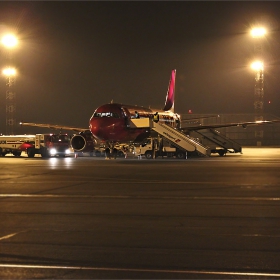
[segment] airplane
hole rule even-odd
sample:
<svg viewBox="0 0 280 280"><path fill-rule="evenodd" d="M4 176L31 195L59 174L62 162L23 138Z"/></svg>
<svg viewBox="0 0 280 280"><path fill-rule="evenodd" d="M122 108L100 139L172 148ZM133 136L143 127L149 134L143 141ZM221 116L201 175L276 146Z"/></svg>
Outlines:
<svg viewBox="0 0 280 280"><path fill-rule="evenodd" d="M162 109L155 109L133 105L127 105L113 102L99 106L94 112L89 121L89 128L84 128L47 124L42 124L21 122L20 124L45 128L71 130L79 133L74 135L71 140L71 145L75 152L92 152L97 144L97 143L101 141L105 144L106 153L117 153L116 147L120 145L135 143L139 143L151 135L152 130L147 127L145 128L138 128L130 125L130 120L137 118L153 118L156 113L158 114L160 123L162 122L169 125L174 128L183 131L188 134L192 131L212 128L210 129L235 126L241 126L245 128L249 125L261 125L270 123L280 122L279 120L234 123L211 125L200 125L181 127L181 120L180 115L174 112L175 83L176 73L176 69L172 69L164 106Z"/></svg>

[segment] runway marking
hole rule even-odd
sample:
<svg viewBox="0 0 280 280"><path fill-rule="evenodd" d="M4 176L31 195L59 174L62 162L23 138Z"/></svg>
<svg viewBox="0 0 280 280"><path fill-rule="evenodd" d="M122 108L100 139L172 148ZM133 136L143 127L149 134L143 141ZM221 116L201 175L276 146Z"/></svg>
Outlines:
<svg viewBox="0 0 280 280"><path fill-rule="evenodd" d="M201 274L224 275L230 275L247 276L251 276L274 277L279 277L280 273L268 273L246 272L215 271L195 270L188 270L156 269L148 269L126 268L119 268L101 267L97 267L75 266L71 266L49 265L27 265L21 264L23 265L15 264L0 264L0 267L5 268L22 268L45 269L54 269L77 270L86 270L107 271L111 271L134 272L144 272L161 273L194 274Z"/></svg>
<svg viewBox="0 0 280 280"><path fill-rule="evenodd" d="M264 186L271 186L273 187L278 186L278 182L272 184L266 183L250 183L246 184L238 183L229 183L227 180L226 182L220 181L210 181L212 182L204 181L166 181L168 180L162 181L145 180L125 179L118 179L118 181L114 181L113 184L141 184L145 183L154 184L183 184L187 185L191 184L193 185L200 184L215 185L219 186L222 185L228 187L246 187L259 186L263 187ZM16 182L12 180L18 179L16 178L9 178L10 181L4 183L7 185L8 184L19 185L28 185L41 183L39 184L43 186L55 183L60 183L67 184L63 187L70 187L66 185L69 183L82 185L80 184L87 184L91 181L85 180L76 180L78 181L70 180L50 180L42 182L36 181ZM98 179L95 179L95 183L99 185L102 184L107 184L112 182L110 180L106 180L100 179L96 178Z"/></svg>
<svg viewBox="0 0 280 280"><path fill-rule="evenodd" d="M8 239L20 233L24 232L26 231L22 231L14 233L1 237L0 236L0 241L6 239Z"/></svg>
<svg viewBox="0 0 280 280"><path fill-rule="evenodd" d="M85 198L100 199L104 198L109 199L136 199L155 199L153 198L160 199L174 199L185 200L183 199L190 200L240 200L247 201L245 200L264 201L280 201L280 197L232 197L204 196L193 196L195 197L187 196L152 196L146 195L148 196L138 195L117 196L111 195L113 196L105 195L73 195L53 194L0 194L0 198Z"/></svg>

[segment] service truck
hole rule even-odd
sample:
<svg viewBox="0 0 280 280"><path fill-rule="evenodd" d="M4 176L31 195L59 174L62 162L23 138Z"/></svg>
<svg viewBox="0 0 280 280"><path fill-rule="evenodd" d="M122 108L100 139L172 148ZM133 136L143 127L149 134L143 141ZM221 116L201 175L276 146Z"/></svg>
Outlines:
<svg viewBox="0 0 280 280"><path fill-rule="evenodd" d="M27 156L31 158L38 154L43 157L60 156L66 156L71 153L70 148L70 137L66 134L37 134L33 135L11 135L7 136L3 135L0 136L0 155L3 156L10 153L15 156L19 157L23 151L27 153Z"/></svg>
<svg viewBox="0 0 280 280"><path fill-rule="evenodd" d="M35 135L12 135L10 136L0 135L0 156L5 156L6 154L10 154L10 153L17 157L21 156L22 151L27 151L27 149L33 147L35 143Z"/></svg>
<svg viewBox="0 0 280 280"><path fill-rule="evenodd" d="M181 150L180 149L173 146L166 139L158 137L153 138L149 137L142 142L142 144L135 146L135 155L139 156L143 156L144 155L147 159L151 159L155 157L155 158L160 156L163 157L176 157L181 159L186 158L186 152Z"/></svg>

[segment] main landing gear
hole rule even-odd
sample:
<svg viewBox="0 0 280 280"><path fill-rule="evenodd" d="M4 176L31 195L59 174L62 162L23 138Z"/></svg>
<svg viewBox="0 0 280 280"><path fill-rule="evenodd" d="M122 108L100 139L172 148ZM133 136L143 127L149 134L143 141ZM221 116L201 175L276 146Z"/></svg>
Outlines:
<svg viewBox="0 0 280 280"><path fill-rule="evenodd" d="M126 156L127 147L122 146L118 144L110 142L108 143L107 141L107 148L105 150L105 158L108 159L125 158ZM115 147L117 146L118 148Z"/></svg>
<svg viewBox="0 0 280 280"><path fill-rule="evenodd" d="M111 148L106 148L105 151L105 158L108 159L116 159L118 154L118 150L114 148L110 149Z"/></svg>

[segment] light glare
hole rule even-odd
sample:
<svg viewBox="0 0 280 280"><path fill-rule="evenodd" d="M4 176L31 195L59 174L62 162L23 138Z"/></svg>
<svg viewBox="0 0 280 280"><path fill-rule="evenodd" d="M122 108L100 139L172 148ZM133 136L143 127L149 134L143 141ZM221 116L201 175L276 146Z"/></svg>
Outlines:
<svg viewBox="0 0 280 280"><path fill-rule="evenodd" d="M16 46L17 44L17 39L14 35L10 34L6 35L2 38L2 43L8 48L12 48Z"/></svg>
<svg viewBox="0 0 280 280"><path fill-rule="evenodd" d="M253 28L251 31L251 33L252 37L256 38L259 37L263 37L266 33L266 32L265 28L261 27L257 27L259 28Z"/></svg>
<svg viewBox="0 0 280 280"><path fill-rule="evenodd" d="M56 153L56 149L54 148L53 147L50 151L51 156L52 155L55 155Z"/></svg>
<svg viewBox="0 0 280 280"><path fill-rule="evenodd" d="M7 68L3 69L2 73L6 76L15 76L16 74L16 69L14 68Z"/></svg>
<svg viewBox="0 0 280 280"><path fill-rule="evenodd" d="M262 62L260 61L256 61L251 64L251 68L256 71L263 70L264 67Z"/></svg>

